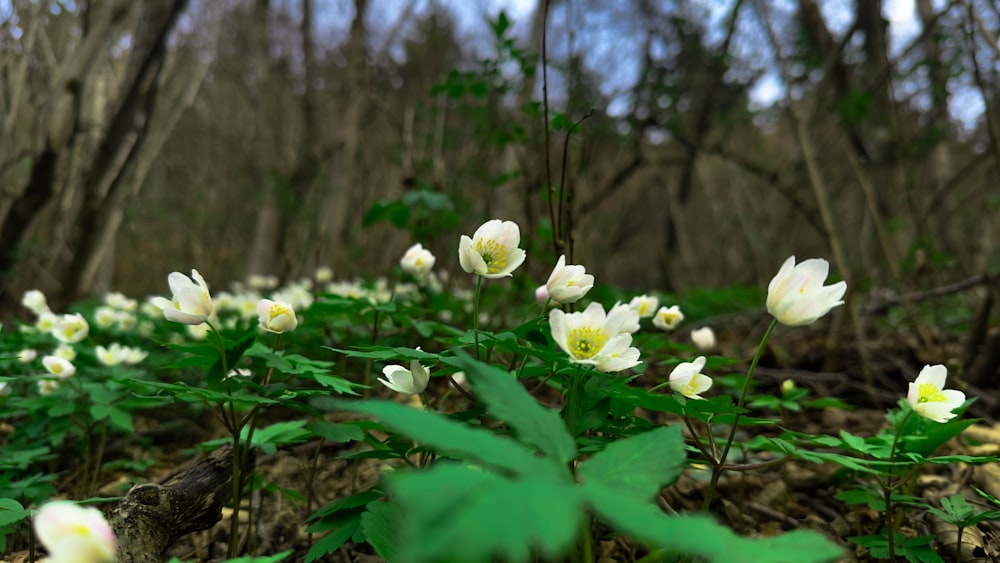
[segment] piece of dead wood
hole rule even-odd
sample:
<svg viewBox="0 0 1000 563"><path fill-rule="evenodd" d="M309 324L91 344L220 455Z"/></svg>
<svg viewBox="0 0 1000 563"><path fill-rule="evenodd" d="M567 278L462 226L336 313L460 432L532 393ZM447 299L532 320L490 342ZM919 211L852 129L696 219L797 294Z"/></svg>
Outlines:
<svg viewBox="0 0 1000 563"><path fill-rule="evenodd" d="M108 519L117 539L117 563L163 563L165 551L179 538L192 532L209 529L222 518L221 511L232 495L232 444L227 444L170 477L160 484L135 485L108 514Z"/></svg>

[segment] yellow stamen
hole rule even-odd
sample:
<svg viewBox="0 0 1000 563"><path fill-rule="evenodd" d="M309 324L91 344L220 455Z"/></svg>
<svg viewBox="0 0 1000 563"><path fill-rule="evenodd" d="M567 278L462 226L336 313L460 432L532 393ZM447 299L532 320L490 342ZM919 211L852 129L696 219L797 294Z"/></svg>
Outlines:
<svg viewBox="0 0 1000 563"><path fill-rule="evenodd" d="M930 383L923 383L918 386L918 396L917 403L938 402L945 402L947 399L938 387Z"/></svg>
<svg viewBox="0 0 1000 563"><path fill-rule="evenodd" d="M571 329L568 336L568 346L573 357L579 360L584 360L589 359L596 355L604 346L610 337L601 329L588 326Z"/></svg>
<svg viewBox="0 0 1000 563"><path fill-rule="evenodd" d="M507 252L506 247L494 240L488 240L478 239L475 244L475 249L482 257L487 267L487 273L494 274L501 272L506 267L507 261Z"/></svg>

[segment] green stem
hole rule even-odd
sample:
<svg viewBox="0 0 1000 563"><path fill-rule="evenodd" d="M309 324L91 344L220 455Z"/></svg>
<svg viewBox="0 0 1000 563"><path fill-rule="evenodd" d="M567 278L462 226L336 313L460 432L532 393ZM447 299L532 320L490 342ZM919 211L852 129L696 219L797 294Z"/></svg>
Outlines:
<svg viewBox="0 0 1000 563"><path fill-rule="evenodd" d="M894 536L895 526L894 508L892 504L892 491L898 486L893 481L895 470L895 456L900 437L909 419L913 415L914 410L908 410L906 415L897 426L889 457L890 464L888 470L889 474L883 489L885 508L885 523L887 532L887 536L889 555L889 561L895 561L895 540Z"/></svg>
<svg viewBox="0 0 1000 563"><path fill-rule="evenodd" d="M713 466L712 476L706 492L701 511L707 511L710 506L716 490L719 479L724 469L725 462L734 441L738 425L755 370L769 338L778 323L777 319L773 319L763 336L749 367L737 404L737 411L735 415L726 441L717 461Z"/></svg>
<svg viewBox="0 0 1000 563"><path fill-rule="evenodd" d="M219 346L223 380L226 384L226 388L229 399L226 406L221 408L225 417L227 406L230 423L229 427L233 440L232 460L233 464L232 489L232 500L233 510L231 518L230 533L228 545L228 555L230 559L235 558L238 550L239 538L239 515L241 500L242 478L241 470L242 448L240 441L240 435L242 426L235 412L235 403L233 399L231 383L228 376L229 370L225 341L220 331L210 323L206 321L210 331L214 334Z"/></svg>
<svg viewBox="0 0 1000 563"><path fill-rule="evenodd" d="M97 451L93 461L93 472L89 489L89 496L95 496L103 462L103 454L105 449L108 431L108 419L104 418L101 422Z"/></svg>
<svg viewBox="0 0 1000 563"><path fill-rule="evenodd" d="M474 315L473 322L475 346L475 351L476 359L480 361L479 334L479 313L482 282L482 276L477 276L476 286L474 300Z"/></svg>
<svg viewBox="0 0 1000 563"><path fill-rule="evenodd" d="M583 563L590 563L594 561L593 554L592 540L591 523L591 518L589 514L585 514L582 519L581 526L580 553L580 561Z"/></svg>

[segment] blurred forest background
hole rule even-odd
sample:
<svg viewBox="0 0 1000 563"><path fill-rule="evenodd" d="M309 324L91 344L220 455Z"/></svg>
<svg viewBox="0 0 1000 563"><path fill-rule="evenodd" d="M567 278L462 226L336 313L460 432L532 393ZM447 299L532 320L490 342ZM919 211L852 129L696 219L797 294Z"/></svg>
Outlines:
<svg viewBox="0 0 1000 563"><path fill-rule="evenodd" d="M997 271L1000 228L1000 10L993 0L544 0L523 3L503 16L497 3L426 0L0 0L0 296L5 314L16 313L23 290L41 288L56 306L111 289L137 296L166 293L166 273L198 268L217 289L255 272L294 280L328 264L341 279L389 274L406 247L420 241L438 256L438 268L457 271L457 239L491 217L518 221L528 253L527 273L543 282L556 258L546 186L562 186L568 201L561 214L573 263L584 264L601 282L636 291L677 292L739 284L765 285L786 256L826 257L857 297L889 299L959 283L986 287Z"/></svg>

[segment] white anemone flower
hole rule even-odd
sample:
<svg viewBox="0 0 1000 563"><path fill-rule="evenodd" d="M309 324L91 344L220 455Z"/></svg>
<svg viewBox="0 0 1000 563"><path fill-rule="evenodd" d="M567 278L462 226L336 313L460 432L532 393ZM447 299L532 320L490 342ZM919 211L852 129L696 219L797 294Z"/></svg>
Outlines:
<svg viewBox="0 0 1000 563"><path fill-rule="evenodd" d="M40 316L41 314L51 312L47 303L46 296L40 290L34 289L26 291L22 298L21 304L32 311L36 316Z"/></svg>
<svg viewBox="0 0 1000 563"><path fill-rule="evenodd" d="M711 378L701 373L706 361L705 356L699 356L692 362L684 362L677 365L672 371L669 377L669 385L676 392L681 394L690 399L694 399L699 400L704 398L699 395L711 388L713 382Z"/></svg>
<svg viewBox="0 0 1000 563"><path fill-rule="evenodd" d="M81 314L77 313L75 314L66 314L57 318L52 329L52 335L62 343L78 343L89 335L89 326L87 322Z"/></svg>
<svg viewBox="0 0 1000 563"><path fill-rule="evenodd" d="M38 539L45 547L49 554L48 562L57 563L109 563L115 560L116 550L116 541L113 531L101 512L95 508L81 506L69 501L54 501L43 505L33 519L33 523Z"/></svg>
<svg viewBox="0 0 1000 563"><path fill-rule="evenodd" d="M635 297L629 302L629 306L639 314L640 318L647 318L653 316L657 309L659 302L657 297L644 294Z"/></svg>
<svg viewBox="0 0 1000 563"><path fill-rule="evenodd" d="M429 371L416 360L412 360L408 369L401 365L388 365L383 368L383 372L384 378L379 378L379 381L392 390L401 393L409 395L416 395L421 393L425 390L429 380Z"/></svg>
<svg viewBox="0 0 1000 563"><path fill-rule="evenodd" d="M172 294L171 301L161 297L153 297L153 303L162 310L165 318L171 321L194 326L205 322L213 312L212 300L207 284L199 272L193 268L191 278L179 272L173 272L168 275L168 281Z"/></svg>
<svg viewBox="0 0 1000 563"><path fill-rule="evenodd" d="M571 362L595 366L599 371L619 371L633 367L639 363L639 351L631 346L632 340L631 333L620 331L621 321L606 315L602 305L594 301L583 312L567 313L555 308L550 314L549 321L552 335L557 344L569 355Z"/></svg>
<svg viewBox="0 0 1000 563"><path fill-rule="evenodd" d="M42 362L46 370L51 374L64 379L73 376L76 372L76 368L72 362L61 357L51 355L43 357Z"/></svg>
<svg viewBox="0 0 1000 563"><path fill-rule="evenodd" d="M827 286L823 285L829 273L829 263L823 259L809 259L795 265L795 256L790 256L784 263L769 284L766 305L768 312L781 323L787 326L802 326L811 324L826 314L833 308L844 303L842 299L847 289L847 283L843 281Z"/></svg>
<svg viewBox="0 0 1000 563"><path fill-rule="evenodd" d="M638 312L629 305L618 302L607 312L607 322L612 332L619 332L636 333L640 328L640 318Z"/></svg>
<svg viewBox="0 0 1000 563"><path fill-rule="evenodd" d="M257 305L257 310L259 317L259 326L269 332L278 333L294 330L297 326L298 322L294 311L291 305L287 303L265 299L261 299Z"/></svg>
<svg viewBox="0 0 1000 563"><path fill-rule="evenodd" d="M948 369L942 365L925 365L914 381L909 383L907 400L913 409L919 414L924 417L937 422L946 422L956 416L952 411L962 405L965 400L965 394L959 390L944 389Z"/></svg>
<svg viewBox="0 0 1000 563"><path fill-rule="evenodd" d="M675 329L680 322L684 319L684 315L676 304L670 307L663 306L657 310L652 322L659 329L667 331Z"/></svg>
<svg viewBox="0 0 1000 563"><path fill-rule="evenodd" d="M465 272L479 275L485 278L499 278L511 276L513 271L524 262L526 255L525 251L519 247L520 241L519 226L514 222L495 219L486 222L477 229L472 238L462 234L460 239L459 252L460 265Z"/></svg>
<svg viewBox="0 0 1000 563"><path fill-rule="evenodd" d="M428 250L424 248L420 242L412 246L405 252L400 261L400 265L403 270L416 278L421 279L425 277L432 269L436 261L436 257Z"/></svg>
<svg viewBox="0 0 1000 563"><path fill-rule="evenodd" d="M581 265L566 265L566 256L561 254L545 285L548 296L554 303L561 304L575 303L594 287L594 276L586 273L585 267Z"/></svg>
<svg viewBox="0 0 1000 563"><path fill-rule="evenodd" d="M716 338L713 329L707 326L692 330L690 337L692 341L699 350L706 351L713 349L716 345Z"/></svg>

